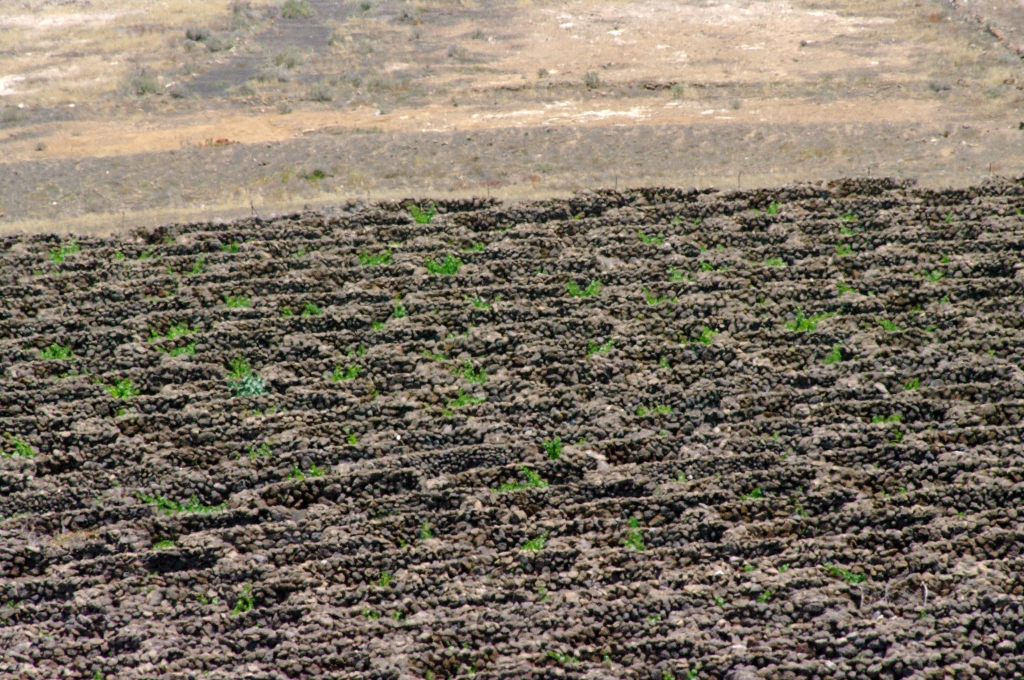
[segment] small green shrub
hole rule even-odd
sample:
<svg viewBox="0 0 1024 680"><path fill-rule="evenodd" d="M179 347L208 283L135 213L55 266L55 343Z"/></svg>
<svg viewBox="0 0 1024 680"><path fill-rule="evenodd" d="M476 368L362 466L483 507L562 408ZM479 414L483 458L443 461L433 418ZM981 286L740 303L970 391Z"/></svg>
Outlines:
<svg viewBox="0 0 1024 680"><path fill-rule="evenodd" d="M475 242L470 246L462 250L465 252L478 252L483 251L486 247L485 243Z"/></svg>
<svg viewBox="0 0 1024 680"><path fill-rule="evenodd" d="M779 210L779 204L773 201L769 205L766 211L767 215L777 215Z"/></svg>
<svg viewBox="0 0 1024 680"><path fill-rule="evenodd" d="M3 457L21 457L30 458L36 456L36 452L27 441L19 437L6 433L5 435L11 447L10 453L3 454Z"/></svg>
<svg viewBox="0 0 1024 680"><path fill-rule="evenodd" d="M251 591L251 586L247 584L243 587L243 591L236 600L236 604L231 613L234 617L247 612L253 609L255 601Z"/></svg>
<svg viewBox="0 0 1024 680"><path fill-rule="evenodd" d="M656 235L648 235L641 231L637 231L636 234L639 240L643 243L649 245L660 245L664 243L663 232L660 232Z"/></svg>
<svg viewBox="0 0 1024 680"><path fill-rule="evenodd" d="M602 286L601 281L595 279L588 284L585 288L581 289L575 282L571 281L566 284L566 289L570 296L578 298L595 296L599 294Z"/></svg>
<svg viewBox="0 0 1024 680"><path fill-rule="evenodd" d="M898 423L902 422L900 414L892 414L887 417L879 415L872 416L872 423Z"/></svg>
<svg viewBox="0 0 1024 680"><path fill-rule="evenodd" d="M432 259L425 260L425 266L430 274L449 275L453 275L457 273L459 269L463 264L461 260L453 257L450 254L445 256L444 260L440 263Z"/></svg>
<svg viewBox="0 0 1024 680"><path fill-rule="evenodd" d="M513 482L507 482L503 484L494 491L498 492L511 492L533 488L547 488L548 482L541 478L538 473L523 465L520 470L526 481L521 483L518 480Z"/></svg>
<svg viewBox="0 0 1024 680"><path fill-rule="evenodd" d="M554 438L543 441L543 446L550 459L559 459L563 449L563 444L560 436L555 436Z"/></svg>
<svg viewBox="0 0 1024 680"><path fill-rule="evenodd" d="M824 364L829 365L840 362L843 360L841 348L841 344L837 343L831 349L824 359Z"/></svg>
<svg viewBox="0 0 1024 680"><path fill-rule="evenodd" d="M380 587L385 588L389 586L394 578L386 571L381 571L377 584Z"/></svg>
<svg viewBox="0 0 1024 680"><path fill-rule="evenodd" d="M188 275L197 275L201 273L205 268L205 256L200 256L193 265L186 273Z"/></svg>
<svg viewBox="0 0 1024 680"><path fill-rule="evenodd" d="M59 264L63 263L68 255L79 252L80 250L79 244L74 240L73 240L55 249L51 249L49 256L50 260L55 264Z"/></svg>
<svg viewBox="0 0 1024 680"><path fill-rule="evenodd" d="M39 355L42 360L67 360L73 358L73 353L70 346L63 346L55 343L39 351Z"/></svg>
<svg viewBox="0 0 1024 680"><path fill-rule="evenodd" d="M273 455L273 451L265 441L257 448L250 446L249 449L248 456L251 460L255 460L260 457L268 457Z"/></svg>
<svg viewBox="0 0 1024 680"><path fill-rule="evenodd" d="M624 541L624 545L629 548L639 551L645 550L642 531L639 526L639 520L635 517L631 517L628 522L629 529L626 537Z"/></svg>
<svg viewBox="0 0 1024 680"><path fill-rule="evenodd" d="M522 551L533 552L543 550L547 536L547 532L535 538L527 541L526 541L521 549Z"/></svg>
<svg viewBox="0 0 1024 680"><path fill-rule="evenodd" d="M785 267L786 265L782 259L778 257L771 257L764 260L764 265L768 267Z"/></svg>
<svg viewBox="0 0 1024 680"><path fill-rule="evenodd" d="M153 543L152 548L156 550L168 549L176 547L175 541L171 540L161 540Z"/></svg>
<svg viewBox="0 0 1024 680"><path fill-rule="evenodd" d="M890 320L883 318L881 318L877 321L884 331L889 332L896 332L902 330L899 326Z"/></svg>
<svg viewBox="0 0 1024 680"><path fill-rule="evenodd" d="M171 357L177 357L185 355L195 356L197 343L193 342L184 346L167 351L167 354Z"/></svg>
<svg viewBox="0 0 1024 680"><path fill-rule="evenodd" d="M842 281L838 281L836 285L839 296L847 293L855 293L856 289Z"/></svg>
<svg viewBox="0 0 1024 680"><path fill-rule="evenodd" d="M251 298L240 296L226 296L224 302L225 305L230 308L248 308L252 306L252 302Z"/></svg>
<svg viewBox="0 0 1024 680"><path fill-rule="evenodd" d="M304 306L301 315L303 317L319 316L322 312L320 308L313 302L307 301Z"/></svg>
<svg viewBox="0 0 1024 680"><path fill-rule="evenodd" d="M546 653L548 657L564 665L574 665L579 663L579 659L574 656L556 651L547 651ZM595 72L589 72L588 76L592 74L596 77ZM593 87L599 87L599 82L597 85L593 85ZM592 86L588 84L588 88Z"/></svg>
<svg viewBox="0 0 1024 680"><path fill-rule="evenodd" d="M434 537L433 535L429 521L424 521L421 526L419 535L421 540L428 540Z"/></svg>
<svg viewBox="0 0 1024 680"><path fill-rule="evenodd" d="M114 398L119 399L127 399L136 396L141 393L131 379L123 379L118 381L113 385L109 386L105 386L106 391Z"/></svg>
<svg viewBox="0 0 1024 680"><path fill-rule="evenodd" d="M834 565L827 563L823 566L830 575L836 577L841 578L848 583L854 585L862 583L866 580L866 576L862 574L856 573L850 571Z"/></svg>
<svg viewBox="0 0 1024 680"><path fill-rule="evenodd" d="M844 256L852 254L852 249L849 245L845 244L839 244L836 249L836 256Z"/></svg>
<svg viewBox="0 0 1024 680"><path fill-rule="evenodd" d="M488 375L486 371L483 367L478 368L474 368L471 362L467 359L462 368L453 369L453 373L472 383L483 384L487 383Z"/></svg>
<svg viewBox="0 0 1024 680"><path fill-rule="evenodd" d="M446 355L442 353L431 353L425 349L422 354L425 358L436 361L446 361L447 359Z"/></svg>
<svg viewBox="0 0 1024 680"><path fill-rule="evenodd" d="M396 301L396 303L393 308L392 317L396 319L405 318L409 315L405 307Z"/></svg>
<svg viewBox="0 0 1024 680"><path fill-rule="evenodd" d="M658 296L651 293L646 289L643 290L646 301L649 306L656 306L667 302L674 303L678 302L678 297Z"/></svg>
<svg viewBox="0 0 1024 680"><path fill-rule="evenodd" d="M235 253L239 252L239 244L233 241L229 243L222 246L221 252L226 253Z"/></svg>
<svg viewBox="0 0 1024 680"><path fill-rule="evenodd" d="M409 206L409 211L415 222L419 224L429 224L436 213L436 207L432 202L428 207L426 211L424 211L414 204Z"/></svg>
<svg viewBox="0 0 1024 680"><path fill-rule="evenodd" d="M615 342L612 338L600 345L593 342L588 343L588 348L585 356L588 358L596 354L606 354L611 350Z"/></svg>
<svg viewBox="0 0 1024 680"><path fill-rule="evenodd" d="M903 384L903 390L914 390L918 388L920 383L919 384L919 379L915 377L908 380Z"/></svg>
<svg viewBox="0 0 1024 680"><path fill-rule="evenodd" d="M932 270L924 275L924 278L932 282L937 282L943 278L944 274L940 271L936 269L937 270Z"/></svg>
<svg viewBox="0 0 1024 680"><path fill-rule="evenodd" d="M718 331L713 330L705 326L700 326L700 333L696 341L701 344L708 345L712 343L714 336L718 335Z"/></svg>
<svg viewBox="0 0 1024 680"><path fill-rule="evenodd" d="M200 504L194 494L184 505L160 496L141 495L140 499L143 503L155 505L159 511L169 514L184 512L189 512L203 514L218 512L224 510L227 506L226 502L215 506L208 506Z"/></svg>
<svg viewBox="0 0 1024 680"><path fill-rule="evenodd" d="M805 316L801 308L797 308L794 319L783 326L788 329L797 332L811 332L815 331L819 322L836 315L833 311L814 315L810 317Z"/></svg>
<svg viewBox="0 0 1024 680"><path fill-rule="evenodd" d="M370 266L387 265L392 263L391 253L390 249L378 254L372 254L360 253L358 257L360 265L365 266Z"/></svg>
<svg viewBox="0 0 1024 680"><path fill-rule="evenodd" d="M357 378L361 368L360 366L354 364L349 366L343 371L340 365L336 367L331 377L334 382L351 380Z"/></svg>
<svg viewBox="0 0 1024 680"><path fill-rule="evenodd" d="M669 280L672 282L681 282L689 280L690 278L687 274L675 268L668 268Z"/></svg>
<svg viewBox="0 0 1024 680"><path fill-rule="evenodd" d="M657 405L652 408L648 408L643 406L638 406L636 410L636 416L641 417L670 414L672 413L672 408L666 405Z"/></svg>
<svg viewBox="0 0 1024 680"><path fill-rule="evenodd" d="M472 304L474 308L484 310L488 310L492 309L492 305L479 297L475 298L469 298L465 298Z"/></svg>
<svg viewBox="0 0 1024 680"><path fill-rule="evenodd" d="M741 500L745 500L760 499L764 497L762 490L758 487L748 493L741 496Z"/></svg>
<svg viewBox="0 0 1024 680"><path fill-rule="evenodd" d="M460 389L457 397L447 403L447 408L450 412L453 409L480 404L486 401L486 397L474 397L465 393Z"/></svg>
<svg viewBox="0 0 1024 680"><path fill-rule="evenodd" d="M266 384L264 380L253 373L248 361L244 357L238 356L230 361L231 370L227 376L229 389L235 397L253 397L262 395L266 393Z"/></svg>
<svg viewBox="0 0 1024 680"><path fill-rule="evenodd" d="M196 329L189 327L187 323L179 323L169 327L167 332L163 336L153 329L150 332L149 342L155 342L164 339L174 339L186 336L196 332Z"/></svg>

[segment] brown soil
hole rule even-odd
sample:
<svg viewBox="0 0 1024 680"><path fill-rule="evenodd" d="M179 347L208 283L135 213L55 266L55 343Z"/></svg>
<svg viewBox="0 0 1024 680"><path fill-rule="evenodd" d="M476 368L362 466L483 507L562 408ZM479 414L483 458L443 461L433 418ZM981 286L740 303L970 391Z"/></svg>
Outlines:
<svg viewBox="0 0 1024 680"><path fill-rule="evenodd" d="M1023 184L1002 181L943 193L878 179L738 192L661 189L592 193L543 202L441 201L430 223L414 223L411 203L350 203L330 211L171 226L112 237L7 236L0 243L0 430L6 433L0 479L0 676L12 678L512 678L924 678L1017 677L1024 668L1020 579Z"/></svg>

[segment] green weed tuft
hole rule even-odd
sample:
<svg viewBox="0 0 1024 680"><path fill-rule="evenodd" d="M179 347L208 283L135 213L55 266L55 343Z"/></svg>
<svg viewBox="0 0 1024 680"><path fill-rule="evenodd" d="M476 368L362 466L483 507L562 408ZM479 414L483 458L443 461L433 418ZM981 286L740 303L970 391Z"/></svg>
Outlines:
<svg viewBox="0 0 1024 680"><path fill-rule="evenodd" d="M772 597L772 590L766 590L757 598L757 602L762 603L767 603Z"/></svg>
<svg viewBox="0 0 1024 680"><path fill-rule="evenodd" d="M844 256L852 254L852 249L849 245L845 244L839 244L836 249L836 256Z"/></svg>
<svg viewBox="0 0 1024 680"><path fill-rule="evenodd" d="M606 354L611 350L615 342L612 338L600 345L593 342L588 343L588 348L585 356L588 358L596 354Z"/></svg>
<svg viewBox="0 0 1024 680"><path fill-rule="evenodd" d="M119 399L127 399L136 396L141 393L130 379L123 379L118 381L113 385L109 386L105 386L106 391L114 398Z"/></svg>
<svg viewBox="0 0 1024 680"><path fill-rule="evenodd" d="M915 377L908 380L903 384L903 390L914 390L918 388L920 383L918 378Z"/></svg>
<svg viewBox="0 0 1024 680"><path fill-rule="evenodd" d="M425 358L436 361L447 361L447 356L442 353L432 353L427 350L423 350L422 354Z"/></svg>
<svg viewBox="0 0 1024 680"><path fill-rule="evenodd" d="M689 276L683 272L675 268L668 268L669 280L672 282L679 282L691 280Z"/></svg>
<svg viewBox="0 0 1024 680"><path fill-rule="evenodd" d="M248 361L244 357L238 356L230 361L231 371L228 375L228 386L234 397L255 397L266 393L266 382L261 378L253 373Z"/></svg>
<svg viewBox="0 0 1024 680"><path fill-rule="evenodd" d="M543 550L547 536L547 532L541 535L524 543L521 549L522 551L533 552Z"/></svg>
<svg viewBox="0 0 1024 680"><path fill-rule="evenodd" d="M648 306L656 306L666 302L677 303L679 298L673 297L662 296L660 297L652 294L646 289L643 290Z"/></svg>
<svg viewBox="0 0 1024 680"><path fill-rule="evenodd" d="M838 281L836 285L839 295L842 295L846 293L855 293L856 289L842 281Z"/></svg>
<svg viewBox="0 0 1024 680"><path fill-rule="evenodd" d="M223 253L235 253L239 252L239 244L234 241L229 243L222 246L221 251Z"/></svg>
<svg viewBox="0 0 1024 680"><path fill-rule="evenodd" d="M243 591L236 600L236 604L231 613L234 617L247 612L253 609L255 601L251 591L251 586L247 584L243 587Z"/></svg>
<svg viewBox="0 0 1024 680"><path fill-rule="evenodd" d="M273 451L265 441L257 448L250 446L249 449L248 455L251 460L255 460L260 457L268 457L273 455Z"/></svg>
<svg viewBox="0 0 1024 680"><path fill-rule="evenodd" d="M696 341L701 344L707 345L711 344L714 336L719 333L705 326L700 326L700 333Z"/></svg>
<svg viewBox="0 0 1024 680"><path fill-rule="evenodd" d="M436 213L436 207L432 202L426 211L424 211L414 204L409 206L409 211L415 222L419 224L429 224Z"/></svg>
<svg viewBox="0 0 1024 680"><path fill-rule="evenodd" d="M786 265L782 259L778 257L769 257L764 262L765 267L785 267Z"/></svg>
<svg viewBox="0 0 1024 680"><path fill-rule="evenodd" d="M887 417L879 415L873 416L871 422L874 423L898 423L902 422L900 414L892 414Z"/></svg>
<svg viewBox="0 0 1024 680"><path fill-rule="evenodd" d="M779 210L779 204L773 201L769 205L766 211L767 215L777 215Z"/></svg>
<svg viewBox="0 0 1024 680"><path fill-rule="evenodd" d="M629 548L639 551L645 550L645 546L643 539L642 531L639 526L639 520L635 517L631 517L628 522L629 529L626 537L624 541L624 545Z"/></svg>
<svg viewBox="0 0 1024 680"><path fill-rule="evenodd" d="M153 543L152 548L156 550L168 549L176 547L175 541L165 539Z"/></svg>
<svg viewBox="0 0 1024 680"><path fill-rule="evenodd" d="M197 275L201 273L205 268L205 256L200 255L197 259L191 268L185 273L188 275Z"/></svg>
<svg viewBox="0 0 1024 680"><path fill-rule="evenodd" d="M750 492L741 496L741 500L746 500L759 499L764 498L763 490L759 487L754 489Z"/></svg>
<svg viewBox="0 0 1024 680"><path fill-rule="evenodd" d="M39 355L42 360L67 360L73 358L73 353L69 345L67 346L61 346L55 343L39 351Z"/></svg>
<svg viewBox="0 0 1024 680"><path fill-rule="evenodd" d="M797 332L811 332L815 331L819 322L836 315L833 311L814 315L807 318L801 308L797 308L794 319L783 326L788 329Z"/></svg>
<svg viewBox="0 0 1024 680"><path fill-rule="evenodd" d="M449 275L455 275L463 264L461 260L448 254L441 263L431 259L426 260L424 264L430 274Z"/></svg>
<svg viewBox="0 0 1024 680"><path fill-rule="evenodd" d="M224 510L227 506L227 502L214 506L208 506L200 504L194 494L184 505L160 496L141 495L139 498L143 503L155 505L159 511L169 514L184 512L189 512L203 514L218 512Z"/></svg>
<svg viewBox="0 0 1024 680"><path fill-rule="evenodd" d="M474 397L464 393L460 388L457 398L448 402L447 405L447 410L451 411L451 410L468 406L476 405L486 402L486 397Z"/></svg>
<svg viewBox="0 0 1024 680"><path fill-rule="evenodd" d="M924 278L932 282L937 282L943 278L944 278L944 274L940 271L936 269L931 271L924 274Z"/></svg>
<svg viewBox="0 0 1024 680"><path fill-rule="evenodd" d="M360 366L354 364L349 366L343 371L340 365L336 367L332 374L331 379L336 382L351 380L357 378L361 370Z"/></svg>
<svg viewBox="0 0 1024 680"><path fill-rule="evenodd" d="M574 665L579 663L579 659L574 656L556 651L547 651L546 653L548 657L564 665Z"/></svg>
<svg viewBox="0 0 1024 680"><path fill-rule="evenodd" d="M393 577L386 571L381 571L377 584L380 587L385 588L389 586L393 579Z"/></svg>
<svg viewBox="0 0 1024 680"><path fill-rule="evenodd" d="M656 235L647 235L641 231L637 231L636 234L640 241L648 245L661 245L664 241L663 233L661 231Z"/></svg>
<svg viewBox="0 0 1024 680"><path fill-rule="evenodd" d="M225 305L230 308L248 308L252 306L252 302L251 298L240 296L226 296L224 300Z"/></svg>
<svg viewBox="0 0 1024 680"><path fill-rule="evenodd" d="M463 249L463 252L478 252L483 251L486 247L485 243L475 242L468 247Z"/></svg>
<svg viewBox="0 0 1024 680"><path fill-rule="evenodd" d="M307 301L304 306L302 311L301 316L304 317L318 316L322 314L322 309L314 303L310 301Z"/></svg>
<svg viewBox="0 0 1024 680"><path fill-rule="evenodd" d="M843 360L841 348L841 344L835 343L824 359L824 363L827 365L837 363Z"/></svg>
<svg viewBox="0 0 1024 680"><path fill-rule="evenodd" d="M55 264L59 264L63 263L68 255L79 252L80 248L77 241L73 240L55 249L51 249L49 256L50 260Z"/></svg>
<svg viewBox="0 0 1024 680"><path fill-rule="evenodd" d="M670 414L673 412L671 407L664 405L657 405L652 408L648 408L643 406L638 406L636 410L636 415L640 417Z"/></svg>
<svg viewBox="0 0 1024 680"><path fill-rule="evenodd" d="M281 7L281 16L286 19L311 17L313 13L313 9L308 0L287 0Z"/></svg>
<svg viewBox="0 0 1024 680"><path fill-rule="evenodd" d="M482 367L478 368L474 368L471 362L467 360L464 364L462 368L457 368L453 370L454 374L463 378L471 383L486 384L488 377L486 370Z"/></svg>
<svg viewBox="0 0 1024 680"><path fill-rule="evenodd" d="M36 456L36 452L27 441L17 436L6 433L5 435L12 448L11 453L4 453L1 457L18 457L31 458Z"/></svg>
<svg viewBox="0 0 1024 680"><path fill-rule="evenodd" d="M568 282L566 285L566 289L570 296L578 298L595 296L599 294L602 286L601 281L595 279L589 283L586 287L582 289L573 281Z"/></svg>
<svg viewBox="0 0 1024 680"><path fill-rule="evenodd" d="M388 265L392 263L391 252L389 249L381 253L370 255L372 254L360 253L358 256L359 263L363 266L369 266Z"/></svg>
<svg viewBox="0 0 1024 680"><path fill-rule="evenodd" d="M424 521L421 526L419 535L421 540L428 540L434 537L433 535L429 521Z"/></svg>
<svg viewBox="0 0 1024 680"><path fill-rule="evenodd" d="M878 324L887 332L896 332L902 330L899 326L890 320L883 318L878 318Z"/></svg>
<svg viewBox="0 0 1024 680"><path fill-rule="evenodd" d="M549 459L559 459L563 450L563 444L560 436L555 436L554 438L545 440L543 446L548 455Z"/></svg>
<svg viewBox="0 0 1024 680"><path fill-rule="evenodd" d="M863 583L866 579L866 575L855 573L837 566L827 563L823 565L829 575L836 577L841 578L849 584L853 585Z"/></svg>
<svg viewBox="0 0 1024 680"><path fill-rule="evenodd" d="M547 488L548 482L541 478L538 473L523 465L520 470L527 481L520 483L518 480L513 482L506 482L493 491L501 493L518 491L533 488Z"/></svg>
<svg viewBox="0 0 1024 680"><path fill-rule="evenodd" d="M400 304L396 303L393 307L392 318L398 319L407 317L408 313L404 306Z"/></svg>

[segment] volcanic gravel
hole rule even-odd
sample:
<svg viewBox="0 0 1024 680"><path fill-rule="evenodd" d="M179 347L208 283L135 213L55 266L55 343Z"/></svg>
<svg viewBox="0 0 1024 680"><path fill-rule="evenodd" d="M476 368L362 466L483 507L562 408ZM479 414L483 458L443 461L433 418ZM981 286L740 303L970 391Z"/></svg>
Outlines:
<svg viewBox="0 0 1024 680"><path fill-rule="evenodd" d="M1024 671L1024 599L1021 574L1024 381L1024 190L1020 181L999 181L963 190L933 191L882 179L805 184L743 193L653 188L580 194L570 199L506 204L488 200L438 202L430 223L413 221L411 203L349 204L333 211L166 227L112 238L0 236L0 517L0 676L7 678L612 678L673 679L1019 677Z"/></svg>

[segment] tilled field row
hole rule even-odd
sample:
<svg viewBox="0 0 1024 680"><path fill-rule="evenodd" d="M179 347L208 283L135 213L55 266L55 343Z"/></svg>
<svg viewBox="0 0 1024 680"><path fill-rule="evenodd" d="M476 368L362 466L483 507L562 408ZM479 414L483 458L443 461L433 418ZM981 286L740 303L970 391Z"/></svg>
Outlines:
<svg viewBox="0 0 1024 680"><path fill-rule="evenodd" d="M0 251L0 676L15 678L288 678L621 677L649 679L1011 677L1024 673L1024 584L1021 577L1024 384L1024 185L1004 180L960 191L927 191L889 180L849 180L745 192L650 189L585 193L568 200L505 204L490 200L390 202L227 223L175 225L113 238L1 237Z"/></svg>

